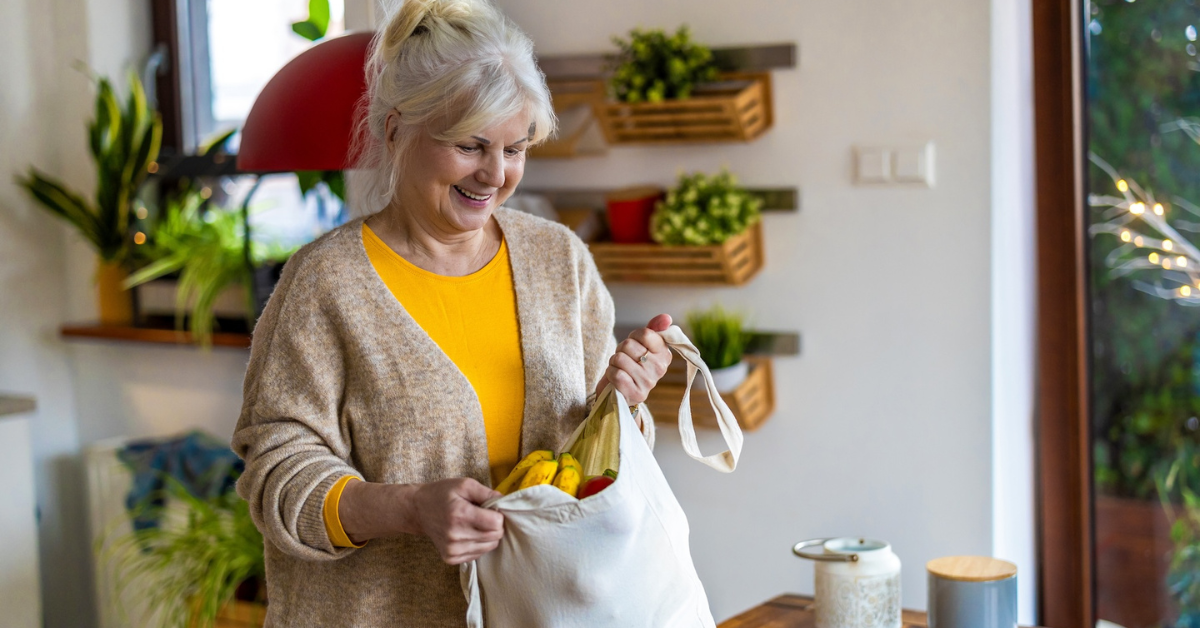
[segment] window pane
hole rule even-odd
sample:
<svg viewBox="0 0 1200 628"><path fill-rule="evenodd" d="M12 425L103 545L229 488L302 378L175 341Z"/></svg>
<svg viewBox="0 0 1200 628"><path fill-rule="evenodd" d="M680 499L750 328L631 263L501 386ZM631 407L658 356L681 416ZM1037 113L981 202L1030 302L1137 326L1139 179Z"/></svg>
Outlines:
<svg viewBox="0 0 1200 628"><path fill-rule="evenodd" d="M207 0L211 67L213 131L241 125L262 87L286 62L314 44L292 31L291 24L308 17L308 0ZM331 19L326 37L331 37L344 32L344 5L342 0L330 0Z"/></svg>
<svg viewBox="0 0 1200 628"><path fill-rule="evenodd" d="M1097 0L1085 3L1087 68L1091 305L1090 314L1098 617L1129 628L1200 626L1200 500L1188 505L1190 491L1200 491L1200 288L1200 213L1200 155L1200 147L1188 133L1189 118L1200 115L1200 74L1196 46L1200 12L1194 0Z"/></svg>

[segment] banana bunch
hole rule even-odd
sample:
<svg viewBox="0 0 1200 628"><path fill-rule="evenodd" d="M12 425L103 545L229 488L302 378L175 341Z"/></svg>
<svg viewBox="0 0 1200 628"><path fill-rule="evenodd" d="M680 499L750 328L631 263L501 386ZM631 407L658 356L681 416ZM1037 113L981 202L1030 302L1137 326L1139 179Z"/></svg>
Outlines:
<svg viewBox="0 0 1200 628"><path fill-rule="evenodd" d="M539 450L529 453L495 489L505 495L537 485L550 484L575 497L582 479L582 468L578 461L569 453L564 453L556 459L551 450Z"/></svg>

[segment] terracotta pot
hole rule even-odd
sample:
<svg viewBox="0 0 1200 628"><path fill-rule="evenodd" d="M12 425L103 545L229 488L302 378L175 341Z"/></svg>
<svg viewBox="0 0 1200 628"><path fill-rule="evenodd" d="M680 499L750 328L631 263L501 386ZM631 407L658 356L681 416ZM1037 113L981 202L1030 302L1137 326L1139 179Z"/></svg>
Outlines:
<svg viewBox="0 0 1200 628"><path fill-rule="evenodd" d="M104 325L131 325L133 321L133 308L131 292L123 288L122 283L128 278L128 273L120 263L101 261L98 264L95 280L97 289L97 299L99 315L99 322Z"/></svg>

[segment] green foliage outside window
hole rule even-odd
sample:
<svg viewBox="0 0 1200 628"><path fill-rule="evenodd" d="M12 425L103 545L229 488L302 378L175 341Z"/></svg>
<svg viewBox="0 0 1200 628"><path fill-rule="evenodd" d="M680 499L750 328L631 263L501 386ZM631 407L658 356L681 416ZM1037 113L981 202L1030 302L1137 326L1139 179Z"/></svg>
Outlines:
<svg viewBox="0 0 1200 628"><path fill-rule="evenodd" d="M1198 442L1193 416L1200 416L1195 399L1200 389L1190 384L1196 334L1200 331L1200 311L1138 291L1128 277L1112 277L1107 271L1105 260L1121 242L1106 234L1090 240L1092 369L1092 404L1097 491L1118 496L1147 498L1155 495L1154 471L1170 464L1179 445ZM1200 115L1200 61L1190 28L1200 24L1200 9L1187 0L1147 1L1099 0L1092 2L1087 44L1088 149L1117 166L1123 175L1162 195L1200 199L1200 148L1183 132L1164 130L1182 118ZM1090 194L1113 194L1112 181L1094 166L1089 173Z"/></svg>

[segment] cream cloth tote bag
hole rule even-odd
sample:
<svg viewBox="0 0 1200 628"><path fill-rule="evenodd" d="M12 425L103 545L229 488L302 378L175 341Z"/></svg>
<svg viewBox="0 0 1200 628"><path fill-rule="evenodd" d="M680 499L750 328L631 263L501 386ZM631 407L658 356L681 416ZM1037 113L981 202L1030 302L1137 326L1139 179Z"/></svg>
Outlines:
<svg viewBox="0 0 1200 628"><path fill-rule="evenodd" d="M708 602L690 555L688 521L632 417L623 396L610 386L599 396L595 408L602 408L606 402L616 402L620 413L619 472L613 485L581 501L550 485L535 486L483 504L505 514L505 534L497 549L460 568L462 587L468 603L467 624L470 628L626 628L715 627ZM687 385L677 418L683 446L690 457L721 472L734 471L744 438L726 403L716 394L708 393L728 450L705 457L699 451L689 404L692 379L699 372L707 383L706 391L716 391L710 373L696 349L676 325L662 333L667 342L687 363ZM561 450L567 450L582 430L578 428Z"/></svg>

